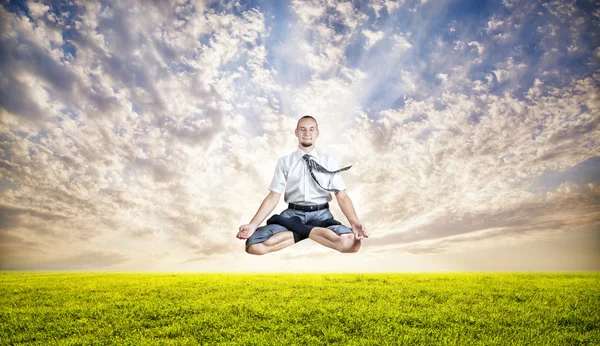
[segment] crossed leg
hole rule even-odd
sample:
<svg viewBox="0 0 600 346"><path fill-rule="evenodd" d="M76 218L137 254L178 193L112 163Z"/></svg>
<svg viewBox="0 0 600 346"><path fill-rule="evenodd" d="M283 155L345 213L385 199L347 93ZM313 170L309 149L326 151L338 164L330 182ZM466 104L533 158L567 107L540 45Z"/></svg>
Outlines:
<svg viewBox="0 0 600 346"><path fill-rule="evenodd" d="M354 233L347 233L338 235L333 231L327 228L314 227L309 235L309 238L320 244L325 246L336 250L343 253L355 253L359 250L361 245L361 241L355 238Z"/></svg>
<svg viewBox="0 0 600 346"><path fill-rule="evenodd" d="M318 227L314 227L310 233L309 238L320 244L343 253L356 253L360 248L361 244L360 240L355 239L354 233L349 233L338 235L333 231L327 228ZM275 234L262 243L257 243L249 246L246 251L250 254L257 255L262 255L280 250L296 243L295 242L292 231L284 231Z"/></svg>
<svg viewBox="0 0 600 346"><path fill-rule="evenodd" d="M257 255L263 255L268 253L277 251L294 244L295 243L292 231L284 231L275 234L270 237L265 241L261 243L257 243L249 246L246 251L250 254Z"/></svg>

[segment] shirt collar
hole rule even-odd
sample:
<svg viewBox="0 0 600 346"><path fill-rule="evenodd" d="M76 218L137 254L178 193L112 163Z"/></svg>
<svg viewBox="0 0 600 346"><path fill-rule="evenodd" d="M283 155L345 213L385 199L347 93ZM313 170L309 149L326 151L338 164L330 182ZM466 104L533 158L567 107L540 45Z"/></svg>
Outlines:
<svg viewBox="0 0 600 346"><path fill-rule="evenodd" d="M321 156L319 151L315 148L313 148L308 154L314 159L318 162ZM294 154L295 159L298 160L302 159L302 157L306 154L303 150L298 147Z"/></svg>

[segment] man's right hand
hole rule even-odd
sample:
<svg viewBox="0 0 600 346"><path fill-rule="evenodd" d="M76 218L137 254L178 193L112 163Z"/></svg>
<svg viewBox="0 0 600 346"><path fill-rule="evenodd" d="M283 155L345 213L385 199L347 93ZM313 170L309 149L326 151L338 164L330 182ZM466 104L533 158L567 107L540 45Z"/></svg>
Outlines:
<svg viewBox="0 0 600 346"><path fill-rule="evenodd" d="M255 231L257 227L251 224L246 224L239 227L239 231L236 237L239 239L248 239Z"/></svg>

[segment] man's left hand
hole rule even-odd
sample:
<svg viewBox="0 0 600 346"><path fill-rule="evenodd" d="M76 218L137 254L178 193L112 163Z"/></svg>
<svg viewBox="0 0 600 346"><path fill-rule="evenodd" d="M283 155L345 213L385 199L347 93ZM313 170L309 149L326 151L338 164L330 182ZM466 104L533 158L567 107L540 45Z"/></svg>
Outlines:
<svg viewBox="0 0 600 346"><path fill-rule="evenodd" d="M362 223L356 223L352 225L352 229L355 235L356 240L360 240L364 238L368 238L368 233L367 235L366 229Z"/></svg>

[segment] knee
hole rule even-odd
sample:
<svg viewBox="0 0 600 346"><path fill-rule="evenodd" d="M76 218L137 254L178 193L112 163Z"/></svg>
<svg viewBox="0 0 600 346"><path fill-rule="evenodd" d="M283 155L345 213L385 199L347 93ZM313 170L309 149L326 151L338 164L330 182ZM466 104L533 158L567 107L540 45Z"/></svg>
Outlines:
<svg viewBox="0 0 600 346"><path fill-rule="evenodd" d="M360 245L356 246L355 246L348 248L344 249L340 252L345 253L355 253L359 251L360 247Z"/></svg>
<svg viewBox="0 0 600 346"><path fill-rule="evenodd" d="M358 252L361 246L361 240L349 239L345 241L345 246L341 248L340 252L345 253L354 253Z"/></svg>
<svg viewBox="0 0 600 346"><path fill-rule="evenodd" d="M257 255L263 255L267 253L268 253L267 249L263 244L259 243L251 245L245 249L248 254Z"/></svg>

